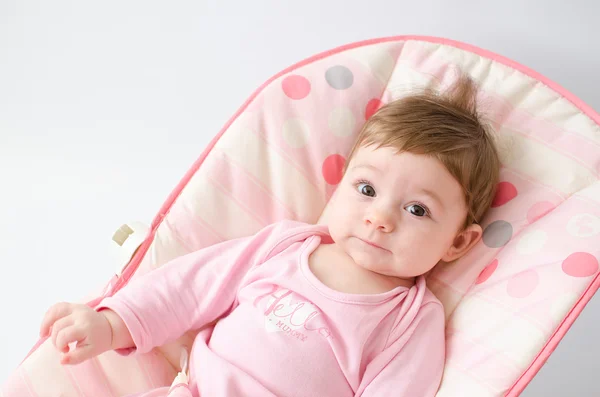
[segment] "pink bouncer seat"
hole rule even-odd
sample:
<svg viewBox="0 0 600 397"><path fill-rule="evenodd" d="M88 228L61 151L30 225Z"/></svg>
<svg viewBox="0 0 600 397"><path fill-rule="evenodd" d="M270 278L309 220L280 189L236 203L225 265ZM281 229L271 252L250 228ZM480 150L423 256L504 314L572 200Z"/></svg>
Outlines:
<svg viewBox="0 0 600 397"><path fill-rule="evenodd" d="M250 235L268 224L286 218L315 223L325 221L328 200L341 179L344 162L359 128L381 105L421 88L445 89L463 72L478 82L480 109L491 123L499 143L502 167L497 196L483 222L484 238L465 258L433 270L428 276L429 286L446 307L447 361L438 397L482 397L517 396L530 382L599 287L600 223L600 116L572 94L536 72L503 57L467 44L433 37L399 36L354 43L311 57L278 73L253 93L207 147L166 200L124 270L107 282L105 290L88 300L92 306L125 286L129 281L181 255L224 240ZM192 330L179 339L143 355L121 356L111 351L76 366L61 366L49 339L39 341L0 390L1 397L81 396L118 396L170 385L177 374L180 352L188 348L197 330Z"/></svg>

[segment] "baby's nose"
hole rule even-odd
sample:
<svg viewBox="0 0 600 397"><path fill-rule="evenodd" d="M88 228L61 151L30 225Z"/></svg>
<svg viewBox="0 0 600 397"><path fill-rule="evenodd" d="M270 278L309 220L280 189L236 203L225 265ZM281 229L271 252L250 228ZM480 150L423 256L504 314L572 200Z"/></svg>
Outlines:
<svg viewBox="0 0 600 397"><path fill-rule="evenodd" d="M373 227L380 231L385 232L391 232L394 228L393 220L389 213L390 212L375 209L368 212L365 218L365 223L369 226Z"/></svg>

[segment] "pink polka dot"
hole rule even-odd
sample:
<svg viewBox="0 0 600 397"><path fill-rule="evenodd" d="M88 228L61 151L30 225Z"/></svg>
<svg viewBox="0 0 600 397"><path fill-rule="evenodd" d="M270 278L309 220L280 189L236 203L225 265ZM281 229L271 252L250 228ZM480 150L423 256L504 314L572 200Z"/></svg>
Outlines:
<svg viewBox="0 0 600 397"><path fill-rule="evenodd" d="M577 252L570 255L563 261L562 266L563 272L572 277L588 277L594 275L599 269L599 264L597 258L592 254L585 252Z"/></svg>
<svg viewBox="0 0 600 397"><path fill-rule="evenodd" d="M532 293L539 283L539 277L537 272L533 270L529 270L518 274L514 276L508 281L507 286L507 292L509 296L516 298L522 298L526 297Z"/></svg>
<svg viewBox="0 0 600 397"><path fill-rule="evenodd" d="M286 96L292 99L297 100L305 98L309 93L311 89L310 83L305 77L297 75L290 75L285 78L282 82L282 88Z"/></svg>
<svg viewBox="0 0 600 397"><path fill-rule="evenodd" d="M367 104L365 111L365 119L367 120L374 114L375 114L378 109L383 105L382 101L376 98L372 98Z"/></svg>
<svg viewBox="0 0 600 397"><path fill-rule="evenodd" d="M498 267L498 260L494 259L489 265L485 267L478 277L476 281L476 284L480 284L488 280Z"/></svg>
<svg viewBox="0 0 600 397"><path fill-rule="evenodd" d="M331 185L335 185L339 183L343 176L343 168L345 164L345 158L339 154L335 154L327 157L323 163L322 168L322 173L324 178L327 183Z"/></svg>
<svg viewBox="0 0 600 397"><path fill-rule="evenodd" d="M500 182L497 186L497 190L491 206L493 207L497 207L501 206L505 204L517 196L517 189L512 183L508 182Z"/></svg>
<svg viewBox="0 0 600 397"><path fill-rule="evenodd" d="M533 223L542 217L555 208L554 204L547 201L543 201L537 203L530 207L527 213L527 219L530 224Z"/></svg>

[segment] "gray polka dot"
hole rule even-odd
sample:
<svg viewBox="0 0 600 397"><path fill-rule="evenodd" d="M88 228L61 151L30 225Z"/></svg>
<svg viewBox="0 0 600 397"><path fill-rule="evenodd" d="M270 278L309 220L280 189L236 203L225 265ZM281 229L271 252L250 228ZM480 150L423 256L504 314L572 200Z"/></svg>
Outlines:
<svg viewBox="0 0 600 397"><path fill-rule="evenodd" d="M501 247L507 244L510 240L512 236L513 230L511 224L503 220L495 221L486 227L483 233L482 239L485 245L491 248L496 248Z"/></svg>
<svg viewBox="0 0 600 397"><path fill-rule="evenodd" d="M326 80L331 87L335 89L342 90L346 89L352 86L354 78L352 72L346 67L341 65L337 65L329 68L326 72L325 75Z"/></svg>

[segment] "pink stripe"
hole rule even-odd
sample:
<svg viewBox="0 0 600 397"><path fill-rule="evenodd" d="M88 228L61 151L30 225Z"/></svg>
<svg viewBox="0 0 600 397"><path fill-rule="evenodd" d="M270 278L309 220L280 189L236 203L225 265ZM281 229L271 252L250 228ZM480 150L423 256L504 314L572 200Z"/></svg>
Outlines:
<svg viewBox="0 0 600 397"><path fill-rule="evenodd" d="M446 365L445 370L449 368L457 372L459 372L466 376L466 377L476 381L478 385L482 388L486 389L491 393L487 393L487 395L494 395L492 394L498 390L493 389L491 385L487 384L479 379L475 379L471 374L469 370L456 365L450 360L448 360ZM452 396L458 396L456 395L462 396L462 394L453 393L455 394L449 394L446 390L446 394ZM455 387L453 391L457 390L455 385Z"/></svg>
<svg viewBox="0 0 600 397"><path fill-rule="evenodd" d="M561 148L563 152L569 154L571 158L578 160L581 163L585 164L590 171L598 177L600 174L600 155L599 157L600 147L595 143L593 143L581 136L572 134L574 135L564 135L558 138L553 142L550 145L555 148Z"/></svg>
<svg viewBox="0 0 600 397"><path fill-rule="evenodd" d="M100 372L101 370L95 362L95 359L91 359L74 366L66 366L66 371L72 382L81 393L84 396L111 396L113 394L105 378Z"/></svg>
<svg viewBox="0 0 600 397"><path fill-rule="evenodd" d="M451 362L453 365L462 369L470 376L496 389L503 388L518 376L520 372L518 368L503 360L498 360L498 352L490 350L476 341L472 341L462 336L460 332L455 332L447 334L447 361Z"/></svg>
<svg viewBox="0 0 600 397"><path fill-rule="evenodd" d="M296 156L296 159L286 151L280 141L278 144L274 139L261 129L259 132L252 131L258 136L270 149L279 154L281 158L285 159L288 165L304 176L308 182L316 188L319 189L319 178L310 172L310 166L314 164L307 160L307 156ZM300 163L305 162L304 166ZM264 129L268 131L268 128Z"/></svg>
<svg viewBox="0 0 600 397"><path fill-rule="evenodd" d="M502 167L502 169L513 174L514 176L519 178L541 189L543 189L544 193L554 195L555 199L561 202L565 201L568 197L570 196L562 192L552 186L548 185L525 174L516 169L509 167Z"/></svg>
<svg viewBox="0 0 600 397"><path fill-rule="evenodd" d="M110 382L103 368L98 359L98 355L94 357L90 360L95 367L97 372L104 382L106 387L109 391L109 396L114 397L115 393L111 386Z"/></svg>
<svg viewBox="0 0 600 397"><path fill-rule="evenodd" d="M191 252L207 246L216 244L226 239L222 236L203 220L189 211L181 204L173 206L166 220L169 229L175 234L179 241L188 243L183 246Z"/></svg>
<svg viewBox="0 0 600 397"><path fill-rule="evenodd" d="M36 397L37 397L37 394L35 393L34 388L25 370L23 369L22 368L19 372L24 384L31 396Z"/></svg>
<svg viewBox="0 0 600 397"><path fill-rule="evenodd" d="M1 395L4 397L38 397L38 395L34 392L30 381L24 369L20 368L14 372L10 375L6 382L2 385Z"/></svg>
<svg viewBox="0 0 600 397"><path fill-rule="evenodd" d="M177 222L172 222L169 216L163 220L163 226L167 228L170 236L174 239L188 252L193 252L194 248L182 237L179 231L179 226L181 225ZM181 224L182 228L186 228L185 224ZM152 263L149 267L151 268L155 267Z"/></svg>
<svg viewBox="0 0 600 397"><path fill-rule="evenodd" d="M257 211L253 210L247 203L248 201L247 197L234 196L232 190L228 188L232 187L230 186L222 185L220 181L216 179L209 175L207 178L215 189L225 196L231 201L234 202L237 207L238 208L263 227L269 223L263 221L256 213Z"/></svg>
<svg viewBox="0 0 600 397"><path fill-rule="evenodd" d="M66 373L67 378L68 378L71 383L72 388L77 392L77 395L81 397L85 397L85 395L79 385L76 378L73 375L68 369L63 369Z"/></svg>
<svg viewBox="0 0 600 397"><path fill-rule="evenodd" d="M545 120L541 120L511 105L507 118L501 122L507 127L511 129L523 136L527 136L541 143L559 153L561 153L574 160L598 176L598 167L600 146L586 137L563 129ZM498 98L494 98L490 103L497 109L491 110L493 114L501 105Z"/></svg>
<svg viewBox="0 0 600 397"><path fill-rule="evenodd" d="M214 184L217 185L250 214L265 225L275 222L278 219L291 219L297 216L278 200L262 183L240 166L230 161L224 156L214 156L213 163L210 170L209 177Z"/></svg>
<svg viewBox="0 0 600 397"><path fill-rule="evenodd" d="M141 359L140 356L136 356L136 361L139 367L142 368L146 382L152 389L156 388L156 383L155 383L153 378L150 374L146 363L145 360Z"/></svg>

